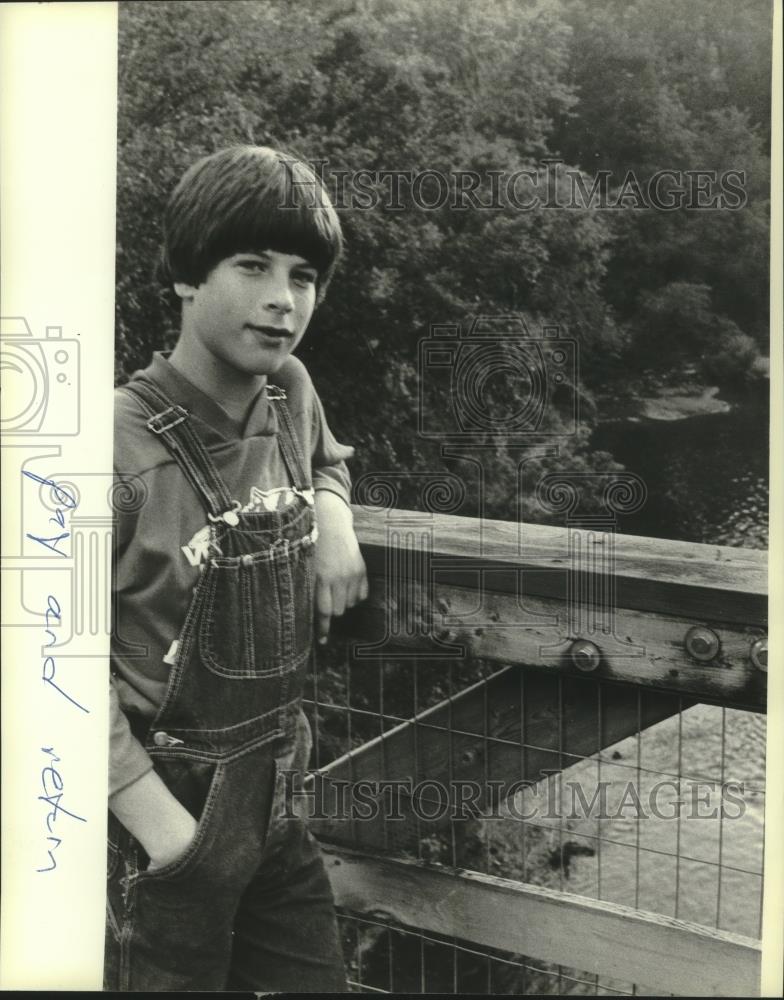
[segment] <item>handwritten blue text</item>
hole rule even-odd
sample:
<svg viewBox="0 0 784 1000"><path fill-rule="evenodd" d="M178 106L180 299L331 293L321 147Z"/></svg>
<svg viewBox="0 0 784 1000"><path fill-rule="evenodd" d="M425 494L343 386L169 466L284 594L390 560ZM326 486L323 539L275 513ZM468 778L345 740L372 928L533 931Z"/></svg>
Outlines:
<svg viewBox="0 0 784 1000"><path fill-rule="evenodd" d="M41 772L41 784L43 794L38 796L38 800L46 803L51 807L46 817L47 836L46 841L50 846L46 847L50 863L49 866L36 869L37 872L48 872L57 868L55 852L60 846L63 839L53 834L53 825L61 814L83 823L87 820L65 808L61 803L63 796L64 781L61 775L54 765L62 762L52 747L42 747L41 751L47 756L48 760Z"/></svg>

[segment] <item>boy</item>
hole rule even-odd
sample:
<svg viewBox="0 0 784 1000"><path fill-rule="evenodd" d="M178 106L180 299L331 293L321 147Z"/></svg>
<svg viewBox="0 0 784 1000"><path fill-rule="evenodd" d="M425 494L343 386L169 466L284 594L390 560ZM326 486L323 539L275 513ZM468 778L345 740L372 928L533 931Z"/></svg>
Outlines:
<svg viewBox="0 0 784 1000"><path fill-rule="evenodd" d="M339 220L319 181L305 163L267 147L229 148L199 161L186 172L171 197L165 218L161 275L183 303L179 340L170 355L160 354L115 395L115 468L118 479L136 490L137 502L116 505L108 894L105 988L144 991L183 989L315 992L344 991L346 984L331 894L318 847L301 821L281 818L281 770L306 767L310 735L300 704L304 677L311 658L315 602L320 640L325 642L329 619L368 595L365 570L352 526L346 461L354 450L337 443L326 424L323 410L303 364L291 356L326 289L343 246Z"/></svg>

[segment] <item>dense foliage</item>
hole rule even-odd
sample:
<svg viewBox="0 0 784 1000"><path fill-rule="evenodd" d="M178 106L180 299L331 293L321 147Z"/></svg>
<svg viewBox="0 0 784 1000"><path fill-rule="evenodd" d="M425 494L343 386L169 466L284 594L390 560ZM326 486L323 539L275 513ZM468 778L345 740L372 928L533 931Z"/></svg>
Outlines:
<svg viewBox="0 0 784 1000"><path fill-rule="evenodd" d="M670 0L322 0L318 3L240 0L230 3L128 3L121 5L117 297L117 379L147 362L152 350L171 343L178 325L151 277L159 245L162 205L183 169L198 156L235 142L282 144L324 164L324 177L337 186L341 171L431 170L453 179L458 171L547 174L564 197L578 170L589 190L599 171L607 171L609 196L628 193L618 206L523 210L507 200L490 209L421 208L405 197L402 211L384 204L340 209L349 249L300 351L313 376L338 437L357 446L353 473L454 468L470 481L471 466L440 457L438 445L417 434L418 344L432 324L459 323L476 314L524 316L530 329L555 325L580 344L579 432L560 437L558 456L544 456L525 467L531 479L549 466L580 471L616 467L609 455L589 449L590 429L607 398L630 392L642 375L666 378L685 368L719 381L742 382L753 376L757 354L767 353L769 74L770 7L766 1ZM642 185L658 171L744 171L742 208L663 210L635 205L636 194L624 181L631 170ZM497 443L485 452L488 515L512 519L518 454ZM567 428L574 392L555 397L544 418L551 433ZM500 373L486 385L488 403L500 406L515 390L514 377ZM421 506L418 489L410 483L396 505ZM542 516L526 493L521 513L530 519ZM469 489L462 513L476 512L476 489ZM438 191L423 185L420 198L437 203Z"/></svg>

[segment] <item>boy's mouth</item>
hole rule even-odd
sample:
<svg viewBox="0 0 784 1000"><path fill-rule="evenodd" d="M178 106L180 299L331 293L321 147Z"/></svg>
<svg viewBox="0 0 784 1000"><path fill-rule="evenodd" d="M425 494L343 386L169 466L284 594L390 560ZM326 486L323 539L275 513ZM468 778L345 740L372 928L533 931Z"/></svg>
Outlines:
<svg viewBox="0 0 784 1000"><path fill-rule="evenodd" d="M260 334L266 337L280 341L281 340L291 338L293 335L291 331L284 327L262 326L258 326L251 324L246 324L246 327L255 333Z"/></svg>

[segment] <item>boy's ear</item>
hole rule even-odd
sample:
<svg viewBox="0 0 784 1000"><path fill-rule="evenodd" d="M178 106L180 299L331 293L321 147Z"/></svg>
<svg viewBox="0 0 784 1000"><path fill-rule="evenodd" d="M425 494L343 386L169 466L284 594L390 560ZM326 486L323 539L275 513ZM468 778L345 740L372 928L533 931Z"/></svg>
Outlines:
<svg viewBox="0 0 784 1000"><path fill-rule="evenodd" d="M183 282L175 282L173 286L177 296L184 300L188 300L193 298L196 291L196 287Z"/></svg>

